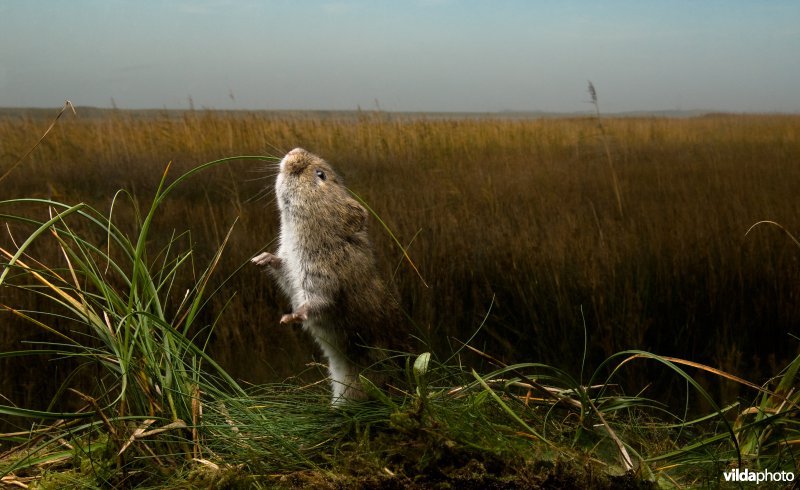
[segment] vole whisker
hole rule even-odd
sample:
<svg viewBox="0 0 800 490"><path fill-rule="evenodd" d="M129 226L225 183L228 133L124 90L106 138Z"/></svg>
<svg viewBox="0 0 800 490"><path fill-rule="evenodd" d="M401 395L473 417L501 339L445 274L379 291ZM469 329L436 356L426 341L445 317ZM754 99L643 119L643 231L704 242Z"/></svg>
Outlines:
<svg viewBox="0 0 800 490"><path fill-rule="evenodd" d="M277 174L278 173L273 173L265 175L259 177L255 177L250 179L246 179L243 181L248 182L255 182L263 180L266 180L274 178Z"/></svg>
<svg viewBox="0 0 800 490"><path fill-rule="evenodd" d="M281 149L277 147L273 144L269 143L266 144L279 155L282 155L287 153L288 152L284 149ZM280 157L274 157L277 159ZM272 156L274 155L269 155Z"/></svg>
<svg viewBox="0 0 800 490"><path fill-rule="evenodd" d="M267 188L267 189L262 190L257 193L251 197L245 200L246 203L258 202L259 201L271 197L270 201L266 204L271 204L275 201L275 196L271 189Z"/></svg>

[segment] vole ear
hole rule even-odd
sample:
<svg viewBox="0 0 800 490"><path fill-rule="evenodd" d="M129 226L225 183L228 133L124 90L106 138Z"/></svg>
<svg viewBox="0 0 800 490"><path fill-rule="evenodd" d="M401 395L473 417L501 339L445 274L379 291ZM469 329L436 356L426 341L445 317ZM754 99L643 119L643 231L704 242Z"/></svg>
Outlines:
<svg viewBox="0 0 800 490"><path fill-rule="evenodd" d="M367 214L366 209L359 203L353 199L348 198L346 202L346 214L344 222L347 230L354 233L364 230L366 228Z"/></svg>

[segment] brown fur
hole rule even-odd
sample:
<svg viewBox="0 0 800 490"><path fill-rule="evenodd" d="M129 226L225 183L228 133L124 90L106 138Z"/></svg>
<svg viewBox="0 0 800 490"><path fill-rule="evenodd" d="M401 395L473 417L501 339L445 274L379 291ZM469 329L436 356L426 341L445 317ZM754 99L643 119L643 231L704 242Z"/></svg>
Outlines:
<svg viewBox="0 0 800 490"><path fill-rule="evenodd" d="M408 343L408 333L402 326L401 313L392 290L379 277L367 231L367 212L349 193L332 167L321 158L300 148L287 153L281 163L281 171L276 181L276 196L281 214L280 244L276 255L265 253L254 258L253 262L271 266L270 270L282 289L291 299L293 311L283 316L281 323L287 324L302 323L305 330L311 333L327 357L333 385L334 403L348 399L365 398L357 378L359 373L384 358L386 354L380 349L405 349ZM375 379L380 385L386 379L378 375Z"/></svg>

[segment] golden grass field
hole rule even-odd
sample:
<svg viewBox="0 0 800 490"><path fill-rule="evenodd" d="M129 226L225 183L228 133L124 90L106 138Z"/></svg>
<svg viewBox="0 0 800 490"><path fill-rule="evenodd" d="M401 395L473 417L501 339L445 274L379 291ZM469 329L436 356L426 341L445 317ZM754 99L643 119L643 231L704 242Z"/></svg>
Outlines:
<svg viewBox="0 0 800 490"><path fill-rule="evenodd" d="M602 118L523 119L404 116L381 113L315 115L194 111L179 113L83 112L79 107L77 117L66 113L37 149L0 183L1 198L39 197L70 203L85 202L108 212L117 189L125 189L146 204L170 162L173 177L208 160L239 155L280 155L299 145L326 158L343 174L349 187L366 200L405 245L429 287L424 286L387 233L374 219L370 227L379 259L387 275L394 274L405 309L423 338L444 353L484 325L472 343L504 361L542 361L579 374L587 334L587 365L594 365L620 349L635 348L705 363L759 383L778 371L800 347L800 249L776 226L761 225L744 235L759 220L773 220L795 234L800 228L800 116L716 115L692 118ZM221 281L277 237L278 218L270 190L274 173L266 166L247 159L204 171L170 197L155 225L165 243L173 232L188 231L199 264L206 263L236 221L216 277ZM306 366L317 355L308 336L277 323L286 305L264 272L246 264L215 298L208 321L225 307L208 350L234 376L256 384L302 373L313 379L320 369ZM0 395L23 407L46 402L70 368L52 359L34 367L26 361L0 360ZM37 142L57 111L45 117L8 113L0 117L0 176ZM44 340L44 334L3 311L0 315L0 351L24 348L23 340ZM121 196L114 207L115 220L124 228L136 226L127 201ZM661 373L639 368L628 375L635 386L658 385ZM35 307L36 299L4 288L0 303ZM58 264L58 251L44 240L36 252ZM28 230L17 226L11 231L18 242ZM5 226L0 245L13 249ZM40 219L48 215L46 207L30 208Z"/></svg>

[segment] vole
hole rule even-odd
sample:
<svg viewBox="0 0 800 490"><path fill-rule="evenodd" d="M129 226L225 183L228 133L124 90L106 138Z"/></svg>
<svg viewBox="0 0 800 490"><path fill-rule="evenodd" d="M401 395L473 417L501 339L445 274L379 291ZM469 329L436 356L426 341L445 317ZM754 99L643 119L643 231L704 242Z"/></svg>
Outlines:
<svg viewBox="0 0 800 490"><path fill-rule="evenodd" d="M401 311L392 290L379 276L367 230L367 211L347 190L340 177L325 160L301 148L288 152L281 161L275 184L276 199L280 213L279 247L276 254L262 253L251 259L254 263L267 266L283 292L290 298L292 311L282 316L280 323L285 325L302 324L302 328L311 334L327 358L332 388L334 405L350 400L367 398L359 382L359 372L385 358L385 349L405 349L409 334L401 326Z"/></svg>

